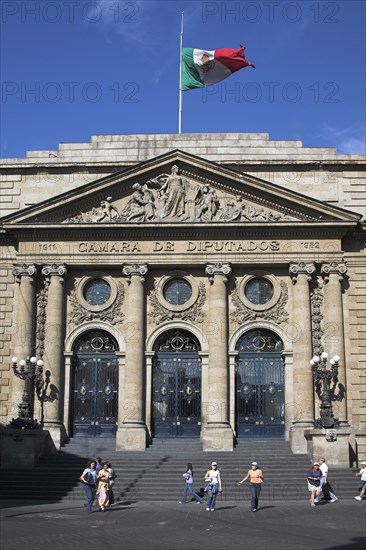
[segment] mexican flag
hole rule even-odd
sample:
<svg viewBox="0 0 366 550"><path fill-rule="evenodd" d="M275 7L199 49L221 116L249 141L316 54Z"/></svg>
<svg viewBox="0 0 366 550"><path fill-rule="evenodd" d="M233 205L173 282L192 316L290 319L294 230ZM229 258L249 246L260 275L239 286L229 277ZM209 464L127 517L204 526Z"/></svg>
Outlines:
<svg viewBox="0 0 366 550"><path fill-rule="evenodd" d="M246 60L244 53L245 47L241 45L239 49L225 48L211 51L189 48L182 48L182 91L213 85L223 80L235 72L247 66L255 67L252 63Z"/></svg>

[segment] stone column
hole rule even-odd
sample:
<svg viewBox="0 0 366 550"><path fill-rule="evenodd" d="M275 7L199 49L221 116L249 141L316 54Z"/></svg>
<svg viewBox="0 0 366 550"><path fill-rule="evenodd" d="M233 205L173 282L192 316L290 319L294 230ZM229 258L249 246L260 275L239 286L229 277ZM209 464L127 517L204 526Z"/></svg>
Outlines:
<svg viewBox="0 0 366 550"><path fill-rule="evenodd" d="M128 276L129 287L127 295L127 307L126 318L129 326L133 329L129 332L130 336L126 343L125 367L123 397L118 417L123 420L117 432L117 449L144 451L146 447L146 441L147 433L144 415L145 413L144 398L145 376L144 362L145 354L145 329L144 278L148 270L147 265L124 265L123 274Z"/></svg>
<svg viewBox="0 0 366 550"><path fill-rule="evenodd" d="M34 355L35 351L36 317L36 288L34 278L37 272L37 268L33 265L23 264L14 266L12 273L15 277L18 284L16 299L16 310L15 314L16 324L16 331L14 337L14 341L13 356L17 356L18 360L25 359ZM21 402L24 388L24 381L14 376L12 380L12 397L8 414L12 417L17 417L18 413L18 406Z"/></svg>
<svg viewBox="0 0 366 550"><path fill-rule="evenodd" d="M322 264L321 270L324 280L324 326L325 330L324 341L324 351L328 353L330 360L335 354L340 357L339 363L338 380L336 393L341 397L340 401L333 402L333 409L335 418L338 418L341 424L347 424L346 374L345 359L344 332L343 310L342 297L342 283L344 274L348 271L345 263L333 262Z"/></svg>
<svg viewBox="0 0 366 550"><path fill-rule="evenodd" d="M309 363L313 355L312 340L311 306L309 282L312 280L312 275L315 271L314 263L299 262L290 265L290 275L294 284L293 301L293 318L298 328L298 339L294 342L293 357L293 398L294 406L300 409L300 418L293 421L290 431L290 438L291 448L294 453L306 453L307 449L307 444L304 434L304 430L313 427L314 415L314 386L312 370Z"/></svg>
<svg viewBox="0 0 366 550"><path fill-rule="evenodd" d="M233 432L229 420L228 386L229 382L228 347L228 313L226 284L227 277L231 272L230 264L210 264L205 268L211 285L209 296L209 317L212 321L207 324L207 335L209 346L208 385L208 401L202 404L205 410L206 424L202 434L203 445L204 451L233 451Z"/></svg>
<svg viewBox="0 0 366 550"><path fill-rule="evenodd" d="M47 385L45 395L46 400L43 404L44 408L44 426L50 433L56 448L60 448L66 436L66 431L63 422L64 390L65 375L64 360L64 327L65 323L64 314L64 277L67 273L66 266L62 264L52 264L43 267L42 274L48 278L48 289L46 309L46 316L44 350L44 374Z"/></svg>

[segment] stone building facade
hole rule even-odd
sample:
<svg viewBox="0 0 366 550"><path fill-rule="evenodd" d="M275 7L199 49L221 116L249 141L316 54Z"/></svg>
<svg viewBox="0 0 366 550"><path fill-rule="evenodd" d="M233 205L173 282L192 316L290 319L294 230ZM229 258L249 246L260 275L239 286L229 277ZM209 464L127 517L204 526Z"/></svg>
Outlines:
<svg viewBox="0 0 366 550"><path fill-rule="evenodd" d="M117 450L144 450L152 438L201 438L203 450L232 451L236 438L276 437L289 439L293 453L328 453L338 465L354 464L366 455L365 420L365 266L363 225L365 212L365 156L337 154L334 149L306 148L298 141L271 141L267 134L95 135L90 143L61 144L57 151L30 151L25 159L3 159L1 166L1 424L6 425L17 413L25 386L12 372L12 357L34 356L44 361L43 386L36 391L35 412L59 447L67 437L115 437ZM323 353L339 357L338 375L328 384L336 423L319 424L324 386L315 381L310 359Z"/></svg>

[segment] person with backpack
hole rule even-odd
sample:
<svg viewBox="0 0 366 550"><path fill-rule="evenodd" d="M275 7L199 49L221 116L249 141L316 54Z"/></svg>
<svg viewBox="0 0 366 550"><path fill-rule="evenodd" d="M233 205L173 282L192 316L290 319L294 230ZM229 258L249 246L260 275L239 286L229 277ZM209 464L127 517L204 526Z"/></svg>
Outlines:
<svg viewBox="0 0 366 550"><path fill-rule="evenodd" d="M193 489L193 467L192 463L187 463L186 466L186 471L183 475L186 481L185 486L183 493L182 498L179 502L181 504L186 504L186 500L188 492L195 498L197 504L200 504L202 500L200 496L195 493Z"/></svg>
<svg viewBox="0 0 366 550"><path fill-rule="evenodd" d="M95 498L96 490L96 483L97 479L96 468L96 461L94 460L89 461L87 466L84 470L80 478L80 479L83 484L83 489L86 495L87 499L87 505L86 503L87 512L92 513L92 506Z"/></svg>

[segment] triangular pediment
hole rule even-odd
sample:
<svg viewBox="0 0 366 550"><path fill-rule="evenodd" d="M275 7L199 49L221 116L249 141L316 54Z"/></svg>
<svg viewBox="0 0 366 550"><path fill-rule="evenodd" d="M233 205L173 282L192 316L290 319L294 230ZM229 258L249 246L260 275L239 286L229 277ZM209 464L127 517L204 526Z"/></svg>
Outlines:
<svg viewBox="0 0 366 550"><path fill-rule="evenodd" d="M91 226L153 226L170 225L245 224L275 224L286 225L333 222L338 224L353 225L360 219L359 215L327 204L273 184L265 180L248 175L178 150L171 152L77 188L3 218L3 227L9 230L19 227L31 226L73 228Z"/></svg>

